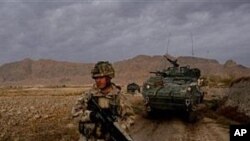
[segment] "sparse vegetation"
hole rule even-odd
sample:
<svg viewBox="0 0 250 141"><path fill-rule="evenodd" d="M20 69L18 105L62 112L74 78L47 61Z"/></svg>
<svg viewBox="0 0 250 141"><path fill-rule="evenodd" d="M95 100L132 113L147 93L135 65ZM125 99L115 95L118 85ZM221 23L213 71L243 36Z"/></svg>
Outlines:
<svg viewBox="0 0 250 141"><path fill-rule="evenodd" d="M71 109L77 98L87 88L83 87L79 88L63 88L65 87L57 88L19 88L17 89L12 87L10 88L0 88L0 130L0 141L14 140L23 141L29 141L33 140L40 141L70 141L77 140L78 136L77 127L72 123L71 114L70 116Z"/></svg>

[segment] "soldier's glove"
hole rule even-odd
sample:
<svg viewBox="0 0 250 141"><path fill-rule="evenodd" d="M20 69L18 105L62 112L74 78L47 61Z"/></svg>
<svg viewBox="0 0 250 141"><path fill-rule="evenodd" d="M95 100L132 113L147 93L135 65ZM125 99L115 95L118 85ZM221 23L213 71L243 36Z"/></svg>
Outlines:
<svg viewBox="0 0 250 141"><path fill-rule="evenodd" d="M98 120L98 116L97 116L96 112L88 110L85 110L82 116L80 121L83 122L96 122Z"/></svg>
<svg viewBox="0 0 250 141"><path fill-rule="evenodd" d="M91 121L90 117L90 113L93 112L89 110L85 110L80 120L82 122L90 122Z"/></svg>

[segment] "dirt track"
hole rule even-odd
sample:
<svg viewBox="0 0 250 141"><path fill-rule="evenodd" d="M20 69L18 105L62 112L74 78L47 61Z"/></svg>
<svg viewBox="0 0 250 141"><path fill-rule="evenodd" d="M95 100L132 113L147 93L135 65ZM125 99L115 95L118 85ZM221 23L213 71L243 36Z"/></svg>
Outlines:
<svg viewBox="0 0 250 141"><path fill-rule="evenodd" d="M194 124L189 124L184 121L180 119L175 118L173 119L161 119L151 120L139 117L132 131L133 138L137 141L225 141L229 140L228 129L227 127L223 127L214 120L207 118L205 118L198 122Z"/></svg>
<svg viewBox="0 0 250 141"><path fill-rule="evenodd" d="M33 140L42 141L64 141L77 140L78 134L75 125L70 117L70 110L79 95L79 90L54 89L32 90L5 90L0 92L0 120L1 126L0 141L29 141ZM138 110L140 110L142 96L133 97L133 104L135 104L137 112L137 117L134 125L131 131L133 137L135 141L185 141L229 141L228 127L227 125L219 123L218 120L206 117L206 116L198 122L194 124L189 124L177 116L164 116L159 118L149 119L142 116Z"/></svg>

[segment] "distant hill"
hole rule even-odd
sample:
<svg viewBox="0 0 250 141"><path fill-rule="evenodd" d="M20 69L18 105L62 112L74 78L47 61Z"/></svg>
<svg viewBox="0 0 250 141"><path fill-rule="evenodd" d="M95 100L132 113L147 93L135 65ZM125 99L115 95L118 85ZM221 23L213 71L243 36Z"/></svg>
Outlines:
<svg viewBox="0 0 250 141"><path fill-rule="evenodd" d="M89 74L92 64L82 64L78 63L62 62L51 60L42 59L37 61L34 61L30 59L24 59L24 60L16 62L5 64L1 66L0 67L0 84L24 84L28 85L37 84L44 84L51 85L56 84L54 85L61 84L73 84L90 83L90 79L86 76Z"/></svg>
<svg viewBox="0 0 250 141"><path fill-rule="evenodd" d="M94 64L65 62L43 59L35 61L30 59L25 59L23 60L6 64L2 64L0 67L0 85L50 85L73 84L71 85L87 84L94 83L90 75L91 69ZM160 56L152 56L140 55L133 58L113 63L116 71L116 78L113 80L121 84L127 84L133 82L141 84L143 83L143 81L151 75L153 75L148 72L153 71L160 70L171 65L164 57ZM229 77L233 77L250 76L250 69L244 66L238 64L232 60L227 61L225 64L220 64L215 60L202 58L192 57L178 57L178 62L181 66L184 65L188 65L191 67L196 67L200 68L203 76L211 76L225 78ZM172 55L168 57L173 59Z"/></svg>

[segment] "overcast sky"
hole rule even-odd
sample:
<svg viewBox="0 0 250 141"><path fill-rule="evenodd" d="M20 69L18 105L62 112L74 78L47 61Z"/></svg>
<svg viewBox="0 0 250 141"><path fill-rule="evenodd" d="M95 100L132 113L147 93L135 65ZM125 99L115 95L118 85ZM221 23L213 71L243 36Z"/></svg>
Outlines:
<svg viewBox="0 0 250 141"><path fill-rule="evenodd" d="M250 0L0 0L0 64L2 64L27 58L35 59L52 59L62 61L80 62L84 63L102 60L118 61L134 57L141 54L150 55L162 55L168 53L174 56L192 56L192 47L194 56L215 59L223 63L229 59L233 59L238 63L250 67Z"/></svg>

